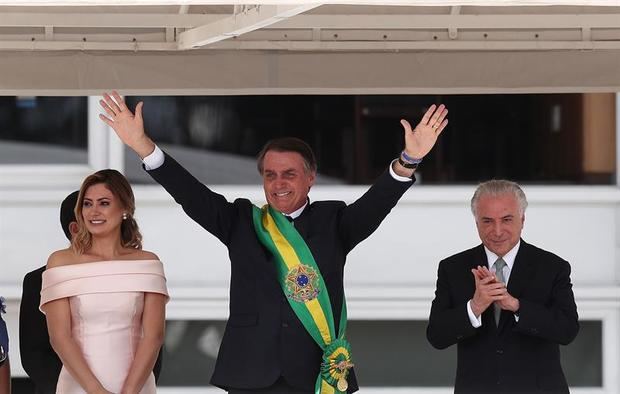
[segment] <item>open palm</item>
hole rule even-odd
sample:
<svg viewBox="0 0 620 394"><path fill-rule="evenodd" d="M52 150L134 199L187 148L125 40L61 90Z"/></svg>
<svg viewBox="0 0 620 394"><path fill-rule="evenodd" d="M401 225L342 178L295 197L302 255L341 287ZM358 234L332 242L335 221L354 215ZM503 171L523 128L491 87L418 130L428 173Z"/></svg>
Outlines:
<svg viewBox="0 0 620 394"><path fill-rule="evenodd" d="M100 113L99 118L113 129L119 137L121 141L138 153L143 158L151 152L154 146L153 142L147 137L144 128L142 113L143 102L139 102L136 107L135 114L129 109L121 96L115 90L109 94L104 92L103 99L98 101L108 116Z"/></svg>
<svg viewBox="0 0 620 394"><path fill-rule="evenodd" d="M413 158L420 159L424 157L432 148L435 144L438 137L448 124L446 117L448 113L447 108L442 104L438 107L433 104L426 112L414 130L406 119L401 120L404 129L405 139L405 153Z"/></svg>

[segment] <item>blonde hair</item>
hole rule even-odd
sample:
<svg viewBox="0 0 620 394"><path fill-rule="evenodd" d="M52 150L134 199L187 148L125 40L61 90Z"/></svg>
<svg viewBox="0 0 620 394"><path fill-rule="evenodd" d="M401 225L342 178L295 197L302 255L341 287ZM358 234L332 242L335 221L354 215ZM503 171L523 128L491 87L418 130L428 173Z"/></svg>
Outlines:
<svg viewBox="0 0 620 394"><path fill-rule="evenodd" d="M121 246L129 248L142 249L142 237L137 223L134 218L135 206L135 200L133 192L127 180L121 173L116 170L110 169L105 169L96 172L86 177L81 186L75 209L75 215L78 226L78 232L72 237L71 246L75 253L82 254L92 247L92 235L87 229L83 217L82 210L86 191L90 187L97 184L104 184L113 194L119 201L124 210L127 214L127 218L122 221L121 226Z"/></svg>

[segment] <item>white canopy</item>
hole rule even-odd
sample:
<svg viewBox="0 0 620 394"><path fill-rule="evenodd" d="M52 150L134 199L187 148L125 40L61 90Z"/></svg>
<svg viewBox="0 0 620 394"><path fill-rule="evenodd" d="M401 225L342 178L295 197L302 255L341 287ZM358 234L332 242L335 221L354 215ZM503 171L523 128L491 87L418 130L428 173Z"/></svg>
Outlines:
<svg viewBox="0 0 620 394"><path fill-rule="evenodd" d="M242 5L237 1L138 1L33 0L29 1L0 1L0 95L88 95L115 87L125 94L354 94L526 92L620 92L620 0L576 1L370 1L297 1L290 5L284 1L258 2L253 6Z"/></svg>

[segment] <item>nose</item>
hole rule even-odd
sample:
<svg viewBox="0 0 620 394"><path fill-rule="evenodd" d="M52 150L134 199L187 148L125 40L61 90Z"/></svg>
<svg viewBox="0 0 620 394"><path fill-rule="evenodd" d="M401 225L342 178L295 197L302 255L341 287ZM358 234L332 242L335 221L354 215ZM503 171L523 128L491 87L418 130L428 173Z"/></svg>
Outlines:
<svg viewBox="0 0 620 394"><path fill-rule="evenodd" d="M277 187L282 187L286 185L286 181L283 178L279 177L276 181L275 183Z"/></svg>
<svg viewBox="0 0 620 394"><path fill-rule="evenodd" d="M494 235L499 236L497 237L501 236L502 232L502 228L501 223L495 223L493 227Z"/></svg>

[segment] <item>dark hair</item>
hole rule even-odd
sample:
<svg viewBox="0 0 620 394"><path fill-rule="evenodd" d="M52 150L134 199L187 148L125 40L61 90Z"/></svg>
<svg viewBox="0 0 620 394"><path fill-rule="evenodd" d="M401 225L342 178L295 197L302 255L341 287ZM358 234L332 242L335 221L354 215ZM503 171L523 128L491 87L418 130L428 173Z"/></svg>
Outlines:
<svg viewBox="0 0 620 394"><path fill-rule="evenodd" d="M75 211L75 207L77 203L79 193L80 192L76 190L68 195L62 202L60 208L60 219L61 227L66 236L68 240L71 240L71 236L70 225L71 222L76 222Z"/></svg>
<svg viewBox="0 0 620 394"><path fill-rule="evenodd" d="M300 154L304 162L304 167L307 173L317 172L317 165L314 153L308 144L299 138L291 137L285 137L270 140L262 148L257 157L257 167L260 174L262 175L263 171L263 165L265 156L268 151L287 152L295 152Z"/></svg>
<svg viewBox="0 0 620 394"><path fill-rule="evenodd" d="M116 197L127 214L127 219L122 220L121 229L121 246L138 249L142 249L142 237L137 224L133 216L135 211L135 199L130 185L126 178L117 170L109 169L105 169L96 172L85 179L81 186L75 210L75 215L78 225L78 231L72 239L72 246L75 252L79 254L83 253L89 249L92 245L92 237L86 228L82 213L82 208L86 191L90 187L97 184L104 184Z"/></svg>

